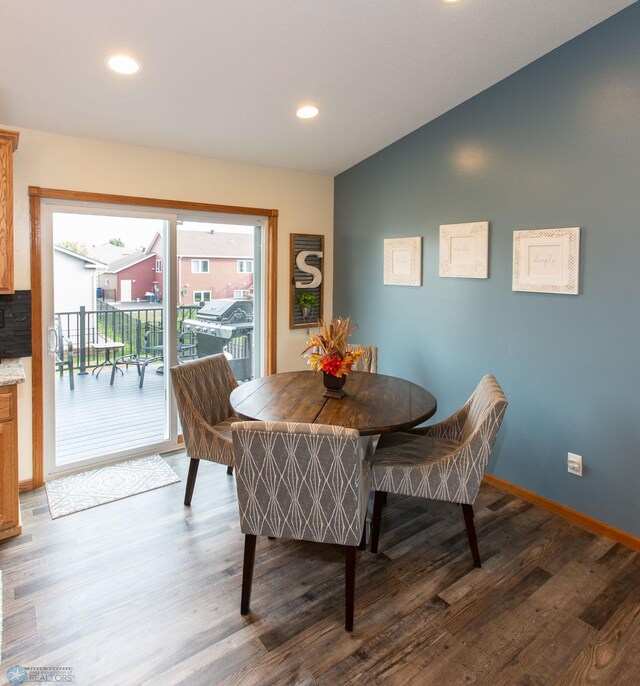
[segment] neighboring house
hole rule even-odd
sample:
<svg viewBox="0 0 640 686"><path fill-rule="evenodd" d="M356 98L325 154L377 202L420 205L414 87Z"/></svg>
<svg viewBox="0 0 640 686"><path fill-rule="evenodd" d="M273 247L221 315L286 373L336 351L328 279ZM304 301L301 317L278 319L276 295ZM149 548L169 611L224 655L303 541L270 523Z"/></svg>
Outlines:
<svg viewBox="0 0 640 686"><path fill-rule="evenodd" d="M105 299L121 302L133 302L147 299L147 294L154 293L161 299L161 289L159 284L154 288L154 282L157 282L155 270L156 262L155 254L137 250L130 254L119 258L108 265L106 269L98 278L98 285L102 290Z"/></svg>
<svg viewBox="0 0 640 686"><path fill-rule="evenodd" d="M224 298L241 298L253 296L254 270L254 234L249 234L185 230L179 229L177 236L178 267L177 271L179 304L188 305ZM157 233L146 252L154 254L156 279L161 292L164 267L162 258L163 252L162 237Z"/></svg>
<svg viewBox="0 0 640 686"><path fill-rule="evenodd" d="M54 245L54 311L62 329L61 333L72 340L76 349L78 349L79 316L80 308L84 307L87 312L96 311L96 299L97 283L100 271L106 268L106 264L58 245ZM96 315L92 313L85 318L85 324L88 330L95 327Z"/></svg>
<svg viewBox="0 0 640 686"><path fill-rule="evenodd" d="M54 249L54 308L56 313L65 312L77 312L82 305L88 310L96 310L96 290L98 273L106 268L106 264L90 257L83 255L61 246L55 244Z"/></svg>

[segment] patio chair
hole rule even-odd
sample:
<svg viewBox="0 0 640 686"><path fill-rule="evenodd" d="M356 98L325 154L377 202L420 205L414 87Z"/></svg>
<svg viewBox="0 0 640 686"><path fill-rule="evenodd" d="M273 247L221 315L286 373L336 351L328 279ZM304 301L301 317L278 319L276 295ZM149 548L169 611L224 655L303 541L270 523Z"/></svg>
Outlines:
<svg viewBox="0 0 640 686"><path fill-rule="evenodd" d="M187 361L170 369L172 383L181 423L186 453L190 460L189 472L186 487L184 504L190 506L195 483L200 459L227 465L227 474L232 474L234 461L231 437L231 425L238 420L233 414L229 399L230 393L238 384L224 355L218 354L195 360Z"/></svg>
<svg viewBox="0 0 640 686"><path fill-rule="evenodd" d="M136 337L135 352L120 356L116 360L111 374L110 385L114 383L117 365L125 365L127 369L131 365L135 365L137 369L139 380L139 388L142 388L144 383L144 374L146 370L146 366L152 362L162 360L163 343L162 330L156 327L151 322L146 322L144 336L141 336L141 331L142 323L136 320Z"/></svg>
<svg viewBox="0 0 640 686"><path fill-rule="evenodd" d="M197 340L194 333L190 331L181 330L178 337L178 348L177 352L179 362L197 358L198 354L198 349Z"/></svg>
<svg viewBox="0 0 640 686"><path fill-rule="evenodd" d="M137 348L139 352L120 357L116 360L116 364L123 364L128 368L129 364L136 365L139 378L139 388L143 388L146 369L149 364L156 362L164 362L164 348L163 329L147 322L142 342L138 341ZM194 359L197 355L197 343L185 342L187 332L181 331L178 338L178 362L188 359ZM113 385L116 367L113 368L111 376L111 385ZM164 372L164 365L160 365L156 370L159 374Z"/></svg>
<svg viewBox="0 0 640 686"><path fill-rule="evenodd" d="M62 329L61 318L57 314L56 323L57 337L58 341L55 365L58 372L63 378L65 366L68 371L70 390L74 390L75 386L74 375L74 360L73 343L71 339L63 335Z"/></svg>
<svg viewBox="0 0 640 686"><path fill-rule="evenodd" d="M372 488L375 492L371 542L371 552L377 553L384 493L394 493L456 503L461 505L474 564L478 568L481 564L475 529L473 507L492 448L507 406L507 400L494 376L487 374L482 379L467 403L451 417L437 424L382 436L372 460Z"/></svg>
<svg viewBox="0 0 640 686"><path fill-rule="evenodd" d="M358 430L318 424L267 422L235 422L231 429L235 459L237 488L241 530L245 537L241 608L241 615L249 614L256 542L257 536L263 536L335 544L346 546L345 593L345 630L353 629L356 550L362 540L369 493L369 462L363 458Z"/></svg>
<svg viewBox="0 0 640 686"><path fill-rule="evenodd" d="M143 388L146 368L150 363L163 361L164 357L163 330L152 325L146 324L146 329L144 335L142 350L137 366L139 378L139 388Z"/></svg>

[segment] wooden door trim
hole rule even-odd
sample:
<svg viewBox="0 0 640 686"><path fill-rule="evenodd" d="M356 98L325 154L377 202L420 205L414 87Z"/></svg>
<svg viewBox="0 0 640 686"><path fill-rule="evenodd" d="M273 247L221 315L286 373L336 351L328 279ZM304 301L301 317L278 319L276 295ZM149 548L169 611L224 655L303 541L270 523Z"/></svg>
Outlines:
<svg viewBox="0 0 640 686"><path fill-rule="evenodd" d="M134 206L167 210L196 211L200 212L258 216L269 217L278 216L278 209L272 209L194 202L120 195L45 188L29 186L29 196L50 199L56 199L74 202L85 202Z"/></svg>
<svg viewBox="0 0 640 686"><path fill-rule="evenodd" d="M37 187L29 186L30 223L30 255L32 306L32 461L33 476L30 484L34 489L44 484L44 414L43 375L42 286L41 201L53 199L80 202L123 205L132 207L199 212L259 216L267 218L266 254L266 320L265 324L266 364L265 374L276 374L277 362L277 247L278 209L270 209L150 198Z"/></svg>
<svg viewBox="0 0 640 686"><path fill-rule="evenodd" d="M265 332L266 342L266 367L265 371L267 375L275 374L277 370L277 248L278 216L277 212L268 218L268 224L266 240L267 248L266 279L266 328Z"/></svg>
<svg viewBox="0 0 640 686"><path fill-rule="evenodd" d="M44 484L44 420L43 363L42 300L41 231L41 198L30 194L29 202L30 210L30 281L32 300L31 322L32 326L32 487L36 488Z"/></svg>

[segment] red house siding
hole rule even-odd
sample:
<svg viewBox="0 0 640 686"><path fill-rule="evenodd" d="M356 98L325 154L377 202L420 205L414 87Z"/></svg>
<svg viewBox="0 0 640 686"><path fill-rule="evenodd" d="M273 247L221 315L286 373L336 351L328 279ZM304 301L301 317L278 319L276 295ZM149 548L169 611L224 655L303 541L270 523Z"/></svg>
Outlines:
<svg viewBox="0 0 640 686"><path fill-rule="evenodd" d="M150 255L149 257L129 267L123 269L116 274L117 280L117 289L116 298L118 301L122 300L122 280L131 280L131 296L133 301L139 300L145 300L147 292L153 292L153 282L156 281L155 262L155 255Z"/></svg>
<svg viewBox="0 0 640 686"><path fill-rule="evenodd" d="M194 291L211 291L211 299L232 298L235 290L249 290L254 285L253 273L237 273L237 262L239 258L207 257L200 255L194 257L188 256L179 256L177 278L178 303L185 305L190 305L194 303ZM192 272L192 259L209 259L209 273ZM159 259L163 252L163 243L162 238L159 234L149 247L149 251L156 254L153 264L155 269L155 259ZM163 277L166 267L163 260L161 273L156 274L155 279L158 283L161 293L164 293L163 282ZM253 256L249 255L243 258L253 260Z"/></svg>
<svg viewBox="0 0 640 686"><path fill-rule="evenodd" d="M253 273L237 273L237 258L209 258L209 273L192 273L192 258L186 257L180 257L178 277L179 283L179 301L183 304L193 304L194 291L211 291L211 299L233 298L234 290L249 290L253 285ZM207 259L205 258L193 258L194 259Z"/></svg>

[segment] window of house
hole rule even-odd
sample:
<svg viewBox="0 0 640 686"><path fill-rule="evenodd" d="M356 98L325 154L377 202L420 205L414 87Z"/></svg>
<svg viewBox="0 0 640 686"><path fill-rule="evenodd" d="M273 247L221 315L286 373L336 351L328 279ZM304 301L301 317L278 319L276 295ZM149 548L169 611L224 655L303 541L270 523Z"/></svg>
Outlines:
<svg viewBox="0 0 640 686"><path fill-rule="evenodd" d="M253 273L253 260L237 260L237 273Z"/></svg>
<svg viewBox="0 0 640 686"><path fill-rule="evenodd" d="M157 273L161 273L162 271L162 261L161 259L157 259L156 262L155 270Z"/></svg>
<svg viewBox="0 0 640 686"><path fill-rule="evenodd" d="M195 259L191 261L191 269L192 273L209 273L209 259Z"/></svg>
<svg viewBox="0 0 640 686"><path fill-rule="evenodd" d="M211 291L194 291L193 300L194 304L198 304L211 301Z"/></svg>
<svg viewBox="0 0 640 686"><path fill-rule="evenodd" d="M232 296L236 299L244 298L248 297L248 290L234 290L234 296Z"/></svg>

